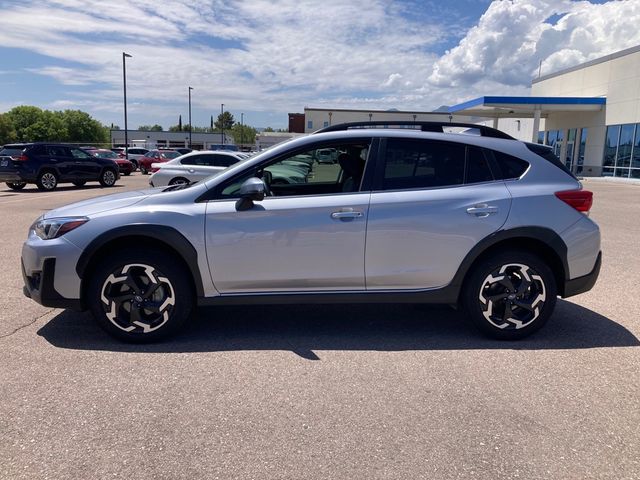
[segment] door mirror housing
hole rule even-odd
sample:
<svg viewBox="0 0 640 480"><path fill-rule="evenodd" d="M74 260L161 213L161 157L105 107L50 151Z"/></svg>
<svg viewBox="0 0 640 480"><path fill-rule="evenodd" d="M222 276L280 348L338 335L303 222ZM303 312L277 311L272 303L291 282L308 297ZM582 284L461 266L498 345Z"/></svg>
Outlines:
<svg viewBox="0 0 640 480"><path fill-rule="evenodd" d="M252 177L243 182L240 188L240 198L236 203L236 210L239 211L247 210L253 207L253 201L262 201L265 196L265 186L264 181L256 177Z"/></svg>

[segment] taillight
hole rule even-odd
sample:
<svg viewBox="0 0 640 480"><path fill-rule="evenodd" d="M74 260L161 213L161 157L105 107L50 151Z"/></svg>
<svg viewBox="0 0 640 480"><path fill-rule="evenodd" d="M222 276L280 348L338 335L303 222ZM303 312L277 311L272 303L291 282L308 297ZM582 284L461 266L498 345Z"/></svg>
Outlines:
<svg viewBox="0 0 640 480"><path fill-rule="evenodd" d="M588 212L592 206L593 202L593 192L586 190L570 190L557 192L554 194L561 200L580 212Z"/></svg>
<svg viewBox="0 0 640 480"><path fill-rule="evenodd" d="M17 157L13 157L13 160L18 161L28 161L28 157L25 155L23 154Z"/></svg>

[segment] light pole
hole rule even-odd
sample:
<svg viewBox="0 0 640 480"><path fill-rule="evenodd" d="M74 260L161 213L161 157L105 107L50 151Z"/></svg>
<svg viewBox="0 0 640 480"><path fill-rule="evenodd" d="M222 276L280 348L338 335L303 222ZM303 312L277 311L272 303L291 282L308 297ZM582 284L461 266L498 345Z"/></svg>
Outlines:
<svg viewBox="0 0 640 480"><path fill-rule="evenodd" d="M122 51L123 71L123 80L124 102L124 119L125 141L125 158L128 159L128 134L127 113L127 107L126 84L126 59L127 57L131 58L132 56Z"/></svg>
<svg viewBox="0 0 640 480"><path fill-rule="evenodd" d="M224 139L224 119L223 115L224 111L224 104L221 104L221 133L222 131L221 135L222 139L221 140L223 146L225 142Z"/></svg>
<svg viewBox="0 0 640 480"><path fill-rule="evenodd" d="M191 90L193 90L193 87L189 86L188 88L189 100L189 147L187 148L192 148L192 129L191 108Z"/></svg>

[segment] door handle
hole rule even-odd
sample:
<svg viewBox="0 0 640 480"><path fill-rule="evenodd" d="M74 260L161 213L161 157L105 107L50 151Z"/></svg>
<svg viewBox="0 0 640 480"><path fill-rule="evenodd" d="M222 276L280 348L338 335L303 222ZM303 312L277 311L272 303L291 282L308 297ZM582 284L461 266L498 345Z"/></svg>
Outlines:
<svg viewBox="0 0 640 480"><path fill-rule="evenodd" d="M497 213L499 209L495 206L486 204L479 204L472 207L466 209L468 214L473 215L480 218L484 218L489 216L491 214Z"/></svg>
<svg viewBox="0 0 640 480"><path fill-rule="evenodd" d="M363 213L359 211L355 211L349 207L348 209L344 209L331 213L331 218L334 219L346 220L348 219L359 218L363 216Z"/></svg>

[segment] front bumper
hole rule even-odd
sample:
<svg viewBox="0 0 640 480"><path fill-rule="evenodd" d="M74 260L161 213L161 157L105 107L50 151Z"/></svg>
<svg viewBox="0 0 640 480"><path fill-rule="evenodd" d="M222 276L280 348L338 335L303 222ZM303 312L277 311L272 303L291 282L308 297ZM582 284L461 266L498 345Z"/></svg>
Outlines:
<svg viewBox="0 0 640 480"><path fill-rule="evenodd" d="M602 258L602 252L599 252L593 269L589 274L573 279L566 281L564 287L564 293L561 297L565 298L583 293L589 291L596 283L600 271Z"/></svg>
<svg viewBox="0 0 640 480"><path fill-rule="evenodd" d="M42 240L31 231L27 240L23 245L21 259L21 265L24 282L24 294L43 306L81 310L81 280L74 268L82 251L63 237L50 240Z"/></svg>
<svg viewBox="0 0 640 480"><path fill-rule="evenodd" d="M57 292L54 285L56 262L56 258L47 258L43 263L41 271L32 271L30 275L27 275L23 261L21 261L22 272L24 281L23 293L27 297L44 306L58 308L71 309L81 311L82 307L80 299L69 299L64 297Z"/></svg>

